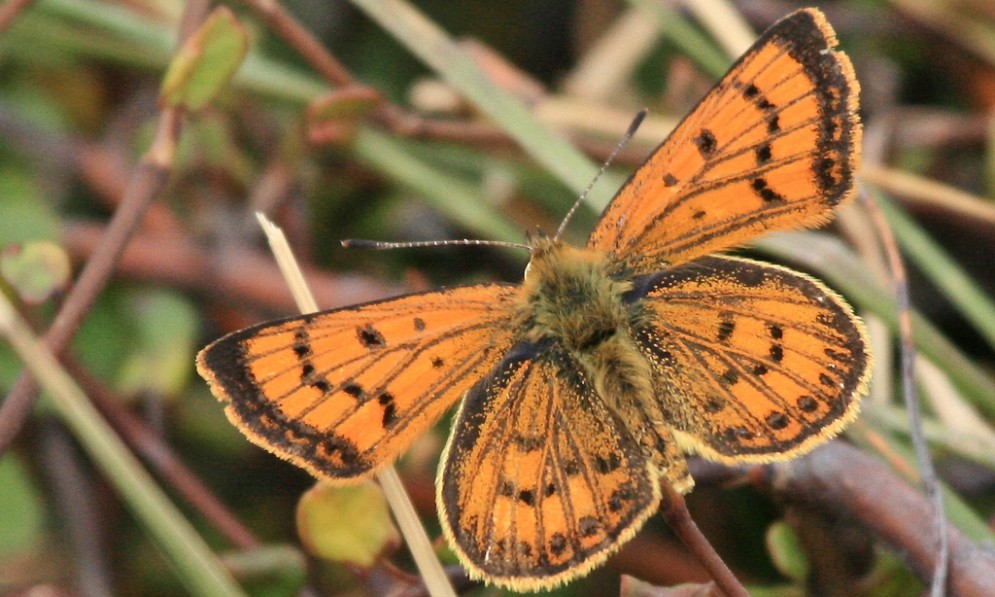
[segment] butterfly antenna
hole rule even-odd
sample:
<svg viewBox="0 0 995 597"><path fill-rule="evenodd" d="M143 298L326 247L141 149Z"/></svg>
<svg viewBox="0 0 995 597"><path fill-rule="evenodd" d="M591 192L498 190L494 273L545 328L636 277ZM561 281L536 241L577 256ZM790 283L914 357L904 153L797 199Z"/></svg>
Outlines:
<svg viewBox="0 0 995 597"><path fill-rule="evenodd" d="M642 123L648 112L647 108L643 108L635 115L626 132L612 151L588 186L572 206L563 219L553 239L558 240L564 232L567 225L574 214L579 207L585 200L594 186L598 181L620 151L631 139Z"/></svg>
<svg viewBox="0 0 995 597"><path fill-rule="evenodd" d="M359 239L348 239L340 241L342 246L346 248L352 248L382 250L402 248L415 248L449 246L490 246L514 248L530 250L530 246L520 243L490 240L461 239L426 241L398 242L387 242Z"/></svg>

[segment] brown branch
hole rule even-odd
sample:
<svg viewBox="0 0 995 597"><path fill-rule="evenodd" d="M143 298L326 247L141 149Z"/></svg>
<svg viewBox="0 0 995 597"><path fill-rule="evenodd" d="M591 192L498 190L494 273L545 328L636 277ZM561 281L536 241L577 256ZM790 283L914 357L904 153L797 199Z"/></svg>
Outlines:
<svg viewBox="0 0 995 597"><path fill-rule="evenodd" d="M84 267L78 279L67 295L64 303L44 337L47 348L55 354L60 354L67 346L113 272L116 264L126 245L138 226L148 206L163 189L170 173L182 119L181 113L174 109L165 109L160 115L154 140L136 169L119 208L115 213L103 237ZM23 425L35 402L38 388L32 376L22 371L0 408L0 455L7 449Z"/></svg>
<svg viewBox="0 0 995 597"><path fill-rule="evenodd" d="M673 490L666 482L662 482L663 498L660 512L671 528L707 571L718 588L727 597L749 597L749 594L701 532L692 518L682 495Z"/></svg>
<svg viewBox="0 0 995 597"><path fill-rule="evenodd" d="M754 480L760 487L786 501L819 512L827 512L854 520L892 548L924 582L929 583L937 556L934 528L928 523L934 516L931 502L879 461L840 441L834 441L793 462L758 468ZM988 597L995 586L995 555L973 543L956 528L948 524L946 530L950 551L950 565L947 589L952 597Z"/></svg>
<svg viewBox="0 0 995 597"><path fill-rule="evenodd" d="M149 234L139 231L119 259L117 274L123 277L153 281L208 294L226 302L266 309L274 314L286 315L298 311L285 285L274 283L282 278L271 254L242 245L229 248L223 246L213 251L181 234ZM402 288L377 282L370 278L344 274L333 274L305 264L302 268L320 306L326 308L362 302L400 293ZM63 243L75 259L88 259L106 233L104 227L96 224L76 222L67 224L63 230Z"/></svg>

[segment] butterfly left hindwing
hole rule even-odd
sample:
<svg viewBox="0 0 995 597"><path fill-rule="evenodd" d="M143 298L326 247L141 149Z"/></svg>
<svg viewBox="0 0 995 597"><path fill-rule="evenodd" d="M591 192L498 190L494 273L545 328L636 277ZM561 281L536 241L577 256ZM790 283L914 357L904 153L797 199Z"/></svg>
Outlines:
<svg viewBox="0 0 995 597"><path fill-rule="evenodd" d="M472 389L461 406L439 470L438 499L443 530L473 576L521 591L548 588L585 573L619 548L656 509L661 495L657 475L644 453L622 423L595 392L579 364L549 341L537 346L520 344L490 375Z"/></svg>

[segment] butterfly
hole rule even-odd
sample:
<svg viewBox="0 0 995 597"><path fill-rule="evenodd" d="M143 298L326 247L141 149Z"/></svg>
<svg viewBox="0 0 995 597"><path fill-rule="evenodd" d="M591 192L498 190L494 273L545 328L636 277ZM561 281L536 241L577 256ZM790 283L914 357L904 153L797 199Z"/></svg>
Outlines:
<svg viewBox="0 0 995 597"><path fill-rule="evenodd" d="M392 461L459 401L460 405L437 474L437 501L442 531L471 576L518 591L550 588L589 572L633 536L657 509L663 482L682 493L692 489L685 456L692 452L723 463L761 463L791 459L831 439L856 417L871 363L864 326L841 297L809 276L781 267L716 252L740 246L767 231L818 226L853 195L861 136L857 84L849 58L837 50L834 31L819 11L805 8L771 26L619 190L582 248L540 233L529 239L530 259L522 284L481 284L424 292L265 323L227 335L206 347L197 357L198 370L226 406L226 415L252 442L332 483L346 484L367 478Z"/></svg>

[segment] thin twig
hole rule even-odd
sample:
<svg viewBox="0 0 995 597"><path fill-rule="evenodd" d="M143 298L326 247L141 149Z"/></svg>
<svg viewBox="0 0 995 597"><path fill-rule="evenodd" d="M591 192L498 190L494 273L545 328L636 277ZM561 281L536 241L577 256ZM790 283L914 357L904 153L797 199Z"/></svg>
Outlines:
<svg viewBox="0 0 995 597"><path fill-rule="evenodd" d="M931 597L943 597L946 593L949 563L949 547L947 535L944 531L947 525L946 515L936 473L922 427L921 413L915 380L915 368L916 350L912 340L911 311L906 271L894 237L886 219L879 206L863 192L859 194L862 205L870 216L878 234L889 263L898 307L898 316L901 356L901 377L904 401L909 413L911 437L920 466L923 486L933 505L933 526L936 532L938 551L931 580Z"/></svg>
<svg viewBox="0 0 995 597"><path fill-rule="evenodd" d="M664 494L661 512L667 523L706 569L718 588L728 597L750 597L748 593L700 530L690 515L683 496L672 489L667 484L663 483Z"/></svg>

